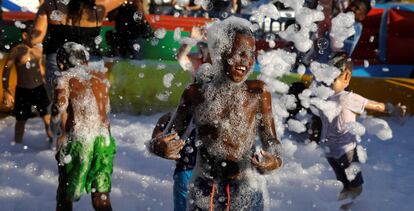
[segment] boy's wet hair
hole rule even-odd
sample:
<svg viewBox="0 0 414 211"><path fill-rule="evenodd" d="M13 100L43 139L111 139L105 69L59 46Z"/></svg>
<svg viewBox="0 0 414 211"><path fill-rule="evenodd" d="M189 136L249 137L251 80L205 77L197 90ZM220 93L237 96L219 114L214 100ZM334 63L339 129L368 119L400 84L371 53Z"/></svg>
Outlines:
<svg viewBox="0 0 414 211"><path fill-rule="evenodd" d="M250 28L241 26L242 25L234 25L230 24L229 28L227 28L227 34L230 38L230 46L228 49L229 53L233 47L233 44L235 40L236 34L238 34L250 37L254 37L252 30Z"/></svg>
<svg viewBox="0 0 414 211"><path fill-rule="evenodd" d="M57 50L57 57L56 55L57 64L63 64L68 68L72 68L86 63L89 59L89 54L87 50L84 46L74 42L66 42L62 47Z"/></svg>
<svg viewBox="0 0 414 211"><path fill-rule="evenodd" d="M352 62L351 58L348 57L347 53L343 52L338 52L340 53L335 54L332 59L331 59L329 63L337 68L342 72L347 71L345 70L352 71L353 66L353 62Z"/></svg>

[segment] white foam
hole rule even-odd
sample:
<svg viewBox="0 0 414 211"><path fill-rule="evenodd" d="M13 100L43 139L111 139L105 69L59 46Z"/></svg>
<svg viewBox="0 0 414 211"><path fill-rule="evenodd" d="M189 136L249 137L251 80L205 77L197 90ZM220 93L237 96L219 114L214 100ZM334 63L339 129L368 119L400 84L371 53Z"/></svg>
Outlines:
<svg viewBox="0 0 414 211"><path fill-rule="evenodd" d="M339 49L343 48L344 44L343 42L349 37L355 34L354 21L355 23L355 16L353 12L342 13L342 12L336 16L332 19L332 24L330 34L333 46Z"/></svg>

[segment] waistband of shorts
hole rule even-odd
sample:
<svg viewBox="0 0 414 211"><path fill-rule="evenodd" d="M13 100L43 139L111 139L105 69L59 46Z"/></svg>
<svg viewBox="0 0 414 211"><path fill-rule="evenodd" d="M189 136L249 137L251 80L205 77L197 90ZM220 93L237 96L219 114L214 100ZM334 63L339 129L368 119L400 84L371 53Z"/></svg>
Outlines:
<svg viewBox="0 0 414 211"><path fill-rule="evenodd" d="M42 84L36 87L32 88L27 88L21 87L17 85L16 87L16 91L17 89L22 90L27 90L28 91L33 90L37 90L45 88L44 86L45 86L43 83Z"/></svg>

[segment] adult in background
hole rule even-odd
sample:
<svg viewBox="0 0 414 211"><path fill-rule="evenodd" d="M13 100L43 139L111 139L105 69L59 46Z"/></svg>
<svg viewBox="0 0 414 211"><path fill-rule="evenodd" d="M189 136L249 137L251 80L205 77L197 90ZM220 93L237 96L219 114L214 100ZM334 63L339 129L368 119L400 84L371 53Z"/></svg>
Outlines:
<svg viewBox="0 0 414 211"><path fill-rule="evenodd" d="M143 52L142 47L144 43L144 40L152 36L153 33L149 24L145 17L144 4L143 0L132 0L131 2L127 2L113 12L117 13L114 14L115 28L116 31L113 36L115 41L114 45L115 49L114 50L116 55L124 58L137 59L143 59Z"/></svg>
<svg viewBox="0 0 414 211"><path fill-rule="evenodd" d="M35 21L35 27L32 34L32 43L39 46L43 42L45 43L44 50L44 54L46 54L46 80L49 98L52 98L54 85L53 87L54 74L58 69L56 62L56 52L65 42L72 41L84 45L90 53L92 61L101 60L100 44L102 40L100 36L100 30L107 13L120 6L126 0L44 0L43 4L41 4L37 13Z"/></svg>

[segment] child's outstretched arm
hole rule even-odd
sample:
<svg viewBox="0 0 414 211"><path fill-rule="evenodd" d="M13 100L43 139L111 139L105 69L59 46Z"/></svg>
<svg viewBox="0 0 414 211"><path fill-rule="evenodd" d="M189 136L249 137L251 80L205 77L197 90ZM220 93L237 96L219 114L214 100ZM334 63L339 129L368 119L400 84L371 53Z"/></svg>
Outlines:
<svg viewBox="0 0 414 211"><path fill-rule="evenodd" d="M281 144L277 138L275 130L275 126L272 112L271 93L262 88L263 92L261 95L260 106L259 111L261 115L261 118L259 118L259 134L263 149L261 152L263 159L259 162L258 155L254 155L251 159L253 165L258 169L260 173L265 173L274 170L278 168L282 165L282 148Z"/></svg>
<svg viewBox="0 0 414 211"><path fill-rule="evenodd" d="M368 110L375 111L383 113L391 114L393 115L402 117L405 116L406 108L406 106L400 104L400 103L395 106L390 103L384 103L371 100L368 100L367 104L365 105L365 109Z"/></svg>
<svg viewBox="0 0 414 211"><path fill-rule="evenodd" d="M13 66L15 62L17 56L17 52L16 48L13 48L10 53L5 63L5 65L3 71L2 79L3 95L3 102L6 106L10 107L9 106L13 105L14 101L12 94L9 89L9 80L11 69Z"/></svg>

